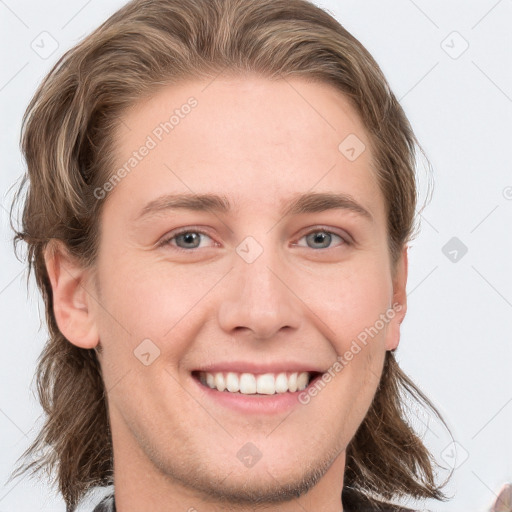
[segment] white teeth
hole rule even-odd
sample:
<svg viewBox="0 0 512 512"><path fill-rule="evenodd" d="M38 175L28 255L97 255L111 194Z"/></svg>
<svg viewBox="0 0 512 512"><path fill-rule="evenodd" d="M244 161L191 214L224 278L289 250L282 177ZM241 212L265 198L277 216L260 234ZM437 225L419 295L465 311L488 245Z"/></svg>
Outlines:
<svg viewBox="0 0 512 512"><path fill-rule="evenodd" d="M297 373L294 373L290 375L288 381L288 388L290 392L296 392L297 390Z"/></svg>
<svg viewBox="0 0 512 512"><path fill-rule="evenodd" d="M306 388L308 383L308 374L304 373L300 373L297 378L297 386L298 390L302 390Z"/></svg>
<svg viewBox="0 0 512 512"><path fill-rule="evenodd" d="M226 388L225 380L223 374L221 373L216 373L214 377L214 385L208 384L212 389L213 388L215 388L220 391L224 391ZM208 383L208 379L207 382Z"/></svg>
<svg viewBox="0 0 512 512"><path fill-rule="evenodd" d="M300 391L306 388L312 375L308 372L295 373L287 373L283 372L276 374L269 373L256 375L249 373L241 373L229 372L225 374L221 372L210 373L206 372L199 372L199 379L203 384L213 389L235 393L248 394L256 394L272 395L278 393L293 392Z"/></svg>
<svg viewBox="0 0 512 512"><path fill-rule="evenodd" d="M285 373L279 373L276 378L275 381L275 389L277 393L282 393L288 391L288 379Z"/></svg>
<svg viewBox="0 0 512 512"><path fill-rule="evenodd" d="M226 377L226 386L228 391L231 392L238 392L239 390L239 379L237 375L235 373L229 372Z"/></svg>
<svg viewBox="0 0 512 512"><path fill-rule="evenodd" d="M275 394L276 391L275 386L275 380L273 374L264 374L257 377L257 394Z"/></svg>
<svg viewBox="0 0 512 512"><path fill-rule="evenodd" d="M254 375L247 373L243 373L240 377L240 392L244 394L252 394L256 393L257 388L256 379Z"/></svg>

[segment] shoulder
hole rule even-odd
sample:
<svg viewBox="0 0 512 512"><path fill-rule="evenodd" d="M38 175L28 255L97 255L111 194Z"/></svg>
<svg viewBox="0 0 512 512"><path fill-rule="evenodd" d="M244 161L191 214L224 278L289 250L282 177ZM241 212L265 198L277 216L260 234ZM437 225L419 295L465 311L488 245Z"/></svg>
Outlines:
<svg viewBox="0 0 512 512"><path fill-rule="evenodd" d="M114 495L113 493L104 498L93 510L92 512L116 512L115 506Z"/></svg>
<svg viewBox="0 0 512 512"><path fill-rule="evenodd" d="M384 502L367 496L361 493L349 490L344 492L342 496L343 512L418 512L418 511L395 504Z"/></svg>
<svg viewBox="0 0 512 512"><path fill-rule="evenodd" d="M362 505L355 508L352 507L348 508L344 507L342 512L419 512L415 510L394 505L376 503L372 505Z"/></svg>

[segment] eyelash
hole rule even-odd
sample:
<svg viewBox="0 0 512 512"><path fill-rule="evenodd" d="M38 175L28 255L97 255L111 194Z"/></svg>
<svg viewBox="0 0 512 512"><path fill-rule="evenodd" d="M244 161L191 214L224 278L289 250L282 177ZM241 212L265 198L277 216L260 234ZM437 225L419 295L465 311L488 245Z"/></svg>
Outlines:
<svg viewBox="0 0 512 512"><path fill-rule="evenodd" d="M171 246L171 241L181 235L191 233L204 235L211 238L209 234L202 230L189 227L172 233L157 244L160 247ZM349 246L352 245L352 241L348 239L348 238L326 228L315 228L302 235L299 240L313 233L321 233L338 236L343 242L341 245L345 245ZM192 251L197 251L199 248L192 248L186 249L176 246L172 246L175 250L188 253ZM336 247L326 247L328 248L312 249L317 251L333 249Z"/></svg>

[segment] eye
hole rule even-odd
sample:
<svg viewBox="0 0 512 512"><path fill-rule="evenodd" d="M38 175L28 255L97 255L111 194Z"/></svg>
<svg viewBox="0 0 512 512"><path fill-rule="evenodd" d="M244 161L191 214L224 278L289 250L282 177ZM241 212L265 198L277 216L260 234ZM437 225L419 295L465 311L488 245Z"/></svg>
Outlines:
<svg viewBox="0 0 512 512"><path fill-rule="evenodd" d="M351 245L347 237L343 237L331 231L323 229L317 229L312 231L311 231L302 237L300 240L304 238L306 239L306 246L310 248L317 249L329 249L334 247L329 247L334 237L341 240L341 244L337 245ZM298 244L297 245L304 247L304 244Z"/></svg>
<svg viewBox="0 0 512 512"><path fill-rule="evenodd" d="M206 237L211 239L204 231L187 229L176 233L172 233L167 237L162 240L158 245L161 246L171 245L175 247L179 250L189 250L198 248L202 237Z"/></svg>
<svg viewBox="0 0 512 512"><path fill-rule="evenodd" d="M181 231L175 232L164 238L158 245L163 246L169 245L174 247L178 250L187 251L200 248L201 240L205 237L212 240L210 236L202 230L197 230L188 228ZM348 236L342 236L327 229L315 229L302 236L299 240L306 239L306 245L298 243L294 245L316 249L329 249L335 247L330 247L333 237L340 240L338 246L349 245L351 244Z"/></svg>

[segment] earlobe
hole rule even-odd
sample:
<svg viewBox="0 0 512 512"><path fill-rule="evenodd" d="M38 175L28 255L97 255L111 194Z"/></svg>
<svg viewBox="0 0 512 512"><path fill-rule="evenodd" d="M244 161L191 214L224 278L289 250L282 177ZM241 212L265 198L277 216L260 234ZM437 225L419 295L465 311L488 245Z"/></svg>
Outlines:
<svg viewBox="0 0 512 512"><path fill-rule="evenodd" d="M53 310L58 327L67 340L79 347L88 349L93 348L98 344L99 339L94 316L94 310L91 306L93 300L92 291L87 289L87 272L68 251L60 241L52 240L45 249L45 262L52 289Z"/></svg>
<svg viewBox="0 0 512 512"><path fill-rule="evenodd" d="M400 339L400 326L405 317L407 309L407 298L406 289L408 270L408 255L407 253L408 247L404 246L400 257L396 265L396 270L393 281L393 296L391 308L394 310L388 315L391 319L388 325L386 340L386 350L390 350L394 351L398 346Z"/></svg>

